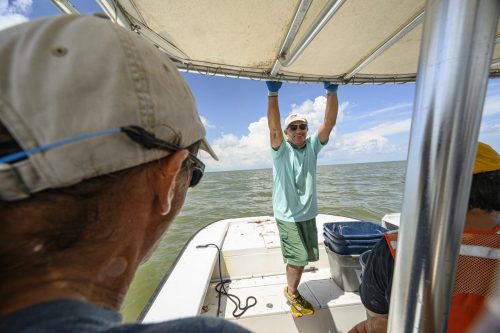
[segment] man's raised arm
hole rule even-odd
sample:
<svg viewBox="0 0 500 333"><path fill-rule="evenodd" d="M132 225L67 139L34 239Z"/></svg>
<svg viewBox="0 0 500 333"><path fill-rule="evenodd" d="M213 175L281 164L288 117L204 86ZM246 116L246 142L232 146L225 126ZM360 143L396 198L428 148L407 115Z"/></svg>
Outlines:
<svg viewBox="0 0 500 333"><path fill-rule="evenodd" d="M279 110L278 99L278 94L280 87L281 89L282 82L274 81L265 81L268 88L268 110L267 114L268 118L268 125L270 133L270 142L272 147L276 149L280 146L283 140L283 133L281 127L281 123Z"/></svg>
<svg viewBox="0 0 500 333"><path fill-rule="evenodd" d="M323 122L320 126L318 132L319 139L322 144L326 143L332 130L336 123L338 112L338 100L337 96L338 84L332 84L328 81L324 81L324 86L327 91L327 102L325 112L325 117Z"/></svg>

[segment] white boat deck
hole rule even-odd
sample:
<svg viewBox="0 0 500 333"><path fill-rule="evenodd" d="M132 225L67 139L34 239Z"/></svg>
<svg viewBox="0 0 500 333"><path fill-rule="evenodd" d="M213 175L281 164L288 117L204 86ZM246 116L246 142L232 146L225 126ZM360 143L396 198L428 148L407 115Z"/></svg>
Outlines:
<svg viewBox="0 0 500 333"><path fill-rule="evenodd" d="M329 259L323 243L323 224L327 222L356 221L345 217L319 214L317 218L318 238L320 260L306 267L299 288L302 295L312 303L316 311L314 315L294 319L282 293L286 285L285 266L282 259L278 230L273 218L268 216L225 220L214 223L203 229L190 241L168 277L162 283L144 312L143 322L155 322L198 315L209 316L217 316L218 295L214 286L219 282L218 253L214 246L204 246L208 244L215 244L222 249L222 279L231 279L228 292L239 297L244 307L247 296L254 296L257 300L256 306L250 308L239 319L233 316L235 305L222 295L220 317L233 321L255 332L347 332L357 323L365 319L366 314L357 292L345 292L337 286L331 277Z"/></svg>
<svg viewBox="0 0 500 333"><path fill-rule="evenodd" d="M366 318L358 293L346 292L339 288L332 279L326 251L323 244L322 227L325 222L345 221L351 219L321 215L317 218L318 230L318 241L320 245L320 260L306 267L306 271L303 275L299 289L302 295L311 302L316 311L315 315L293 318L282 292L286 285L285 266L281 257L280 241L276 225L272 219L255 223L236 223L229 226L223 247L224 261L226 265L223 269L223 280L231 276L228 292L240 298L241 306L245 305L247 297L254 296L257 300L256 306L249 308L239 319L232 316L236 306L222 295L220 316L233 321L256 332L346 332L356 323ZM219 282L218 267L216 263L211 282L202 309L202 315L216 316L218 301L218 294L215 290L215 285ZM236 314L242 313L239 309Z"/></svg>
<svg viewBox="0 0 500 333"><path fill-rule="evenodd" d="M353 322L357 323L366 318L365 312L357 293L345 292L338 287L330 277L330 269L321 269L317 271L304 273L299 290L302 295L311 302L317 312L312 316L306 316L299 318L293 318L290 312L290 308L283 295L283 290L286 285L286 278L284 274L258 278L250 278L233 281L230 285L228 292L239 297L244 307L247 296L254 296L258 300L256 306L249 309L239 318L233 318L233 311L237 307L224 296L221 300L221 316L248 328L255 332L346 332L353 327ZM209 286L209 290L202 309L206 311L203 315L216 316L218 296L215 290L215 282ZM236 310L237 314L242 312Z"/></svg>

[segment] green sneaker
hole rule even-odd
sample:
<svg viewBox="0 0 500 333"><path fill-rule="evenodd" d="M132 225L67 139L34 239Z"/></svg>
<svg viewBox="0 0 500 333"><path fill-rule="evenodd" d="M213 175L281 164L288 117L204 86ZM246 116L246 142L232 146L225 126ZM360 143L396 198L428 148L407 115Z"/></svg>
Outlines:
<svg viewBox="0 0 500 333"><path fill-rule="evenodd" d="M314 309L312 305L306 300L302 297L298 291L291 295L288 294L288 289L289 288L285 287L284 294L291 308L292 315L295 317L300 317L305 314L306 315L314 315Z"/></svg>

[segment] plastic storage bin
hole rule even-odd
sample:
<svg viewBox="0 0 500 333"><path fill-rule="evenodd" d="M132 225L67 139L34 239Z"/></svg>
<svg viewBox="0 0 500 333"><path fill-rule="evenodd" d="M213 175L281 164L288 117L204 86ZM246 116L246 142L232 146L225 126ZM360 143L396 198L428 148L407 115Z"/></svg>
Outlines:
<svg viewBox="0 0 500 333"><path fill-rule="evenodd" d="M387 230L376 223L360 221L361 222L342 222L326 223L323 229L323 233L325 245L332 251L342 255L353 254L360 254L368 250L371 250L375 244L379 241Z"/></svg>
<svg viewBox="0 0 500 333"><path fill-rule="evenodd" d="M341 255L336 253L332 251L328 248L326 250L330 266L331 275L333 279L338 286L345 291L355 292L359 290L360 282L361 266L359 260L360 255Z"/></svg>
<svg viewBox="0 0 500 333"><path fill-rule="evenodd" d="M381 226L375 223L371 222L359 221L361 222L338 222L328 223L324 224L324 232L330 235L335 239L340 241L353 240L365 240L381 238L385 232L389 231Z"/></svg>
<svg viewBox="0 0 500 333"><path fill-rule="evenodd" d="M330 239L324 234L324 242L326 246L332 251L338 254L347 255L351 254L356 255L362 254L362 253L372 249L376 242L365 244L361 243L353 245L344 245L340 244L335 241Z"/></svg>
<svg viewBox="0 0 500 333"><path fill-rule="evenodd" d="M341 222L325 223L323 232L325 247L327 252L330 266L331 275L334 281L345 291L358 291L359 288L362 270L360 259L360 255L372 249L375 244L382 238L387 229L375 223L362 221L358 222Z"/></svg>
<svg viewBox="0 0 500 333"><path fill-rule="evenodd" d="M330 234L326 232L323 233L325 239L328 239L337 244L346 246L351 245L373 246L380 240L381 237L369 239L343 239L336 237L335 237Z"/></svg>

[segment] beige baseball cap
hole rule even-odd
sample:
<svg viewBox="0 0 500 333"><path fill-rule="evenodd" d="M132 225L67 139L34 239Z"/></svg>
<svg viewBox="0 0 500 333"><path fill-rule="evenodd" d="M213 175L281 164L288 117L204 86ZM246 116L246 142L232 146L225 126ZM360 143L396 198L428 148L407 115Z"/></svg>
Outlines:
<svg viewBox="0 0 500 333"><path fill-rule="evenodd" d="M63 142L56 147L32 154L18 161L0 161L0 199L8 201L20 200L42 190L69 186L87 179L143 164L173 153L165 150L145 148L117 129L128 126L139 126L158 138L182 149L200 141L201 147L217 160L217 156L205 140L205 129L199 117L191 91L171 61L155 47L135 34L122 28L103 18L76 15L60 15L18 25L0 32L0 121L24 151L31 151Z"/></svg>

